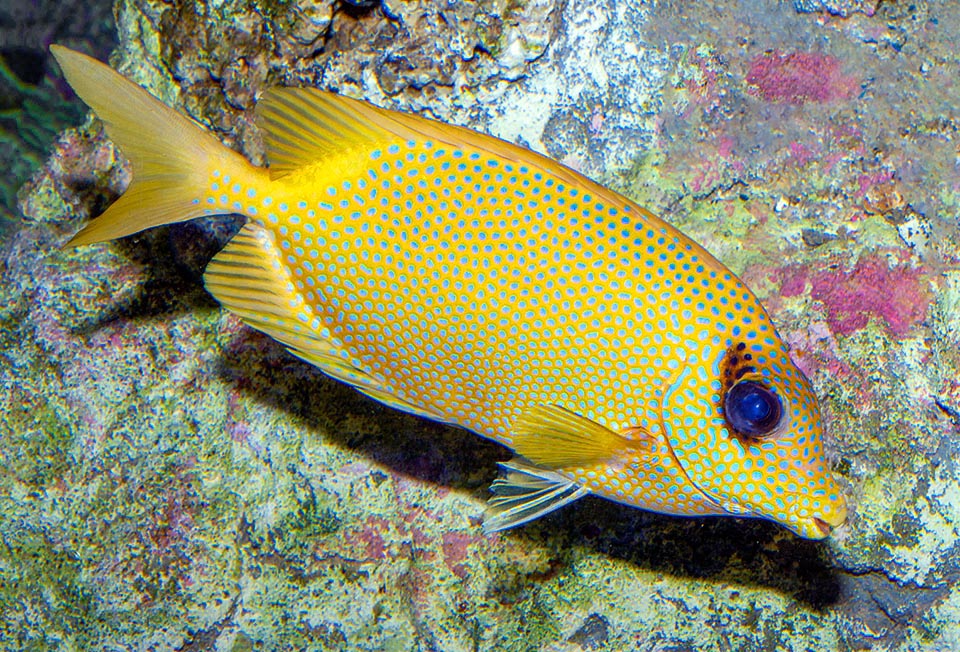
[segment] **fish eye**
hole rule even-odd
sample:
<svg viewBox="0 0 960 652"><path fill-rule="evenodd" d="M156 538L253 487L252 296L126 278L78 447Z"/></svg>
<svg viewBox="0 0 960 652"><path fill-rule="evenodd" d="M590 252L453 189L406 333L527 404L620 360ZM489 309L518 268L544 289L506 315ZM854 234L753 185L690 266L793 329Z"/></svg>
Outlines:
<svg viewBox="0 0 960 652"><path fill-rule="evenodd" d="M728 424L737 434L750 438L760 438L770 435L780 424L783 411L780 399L774 391L759 382L751 380L743 380L729 389L724 400L724 415Z"/></svg>

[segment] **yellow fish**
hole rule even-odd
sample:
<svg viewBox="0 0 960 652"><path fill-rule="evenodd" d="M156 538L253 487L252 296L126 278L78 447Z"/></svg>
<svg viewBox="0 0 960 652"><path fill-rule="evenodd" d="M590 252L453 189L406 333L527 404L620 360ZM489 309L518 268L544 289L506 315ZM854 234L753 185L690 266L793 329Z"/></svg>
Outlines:
<svg viewBox="0 0 960 652"><path fill-rule="evenodd" d="M543 156L484 134L311 89L268 90L256 108L270 167L259 168L104 64L55 45L53 52L77 94L93 109L133 167L133 183L120 199L70 241L74 246L121 237L147 228L213 214L240 213L248 222L206 268L205 287L228 309L327 374L394 408L466 428L511 448L517 453L494 484L484 529L492 532L525 523L589 493L660 513L689 516L732 515L772 519L805 538L823 538L846 519L846 503L825 462L822 417L809 383L790 358L762 305L737 277L695 242L630 200Z"/></svg>

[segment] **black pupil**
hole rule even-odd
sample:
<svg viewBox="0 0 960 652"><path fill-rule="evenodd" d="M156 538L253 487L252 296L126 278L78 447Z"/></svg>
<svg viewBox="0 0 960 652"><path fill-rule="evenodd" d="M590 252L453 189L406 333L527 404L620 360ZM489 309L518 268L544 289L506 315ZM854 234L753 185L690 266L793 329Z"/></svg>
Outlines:
<svg viewBox="0 0 960 652"><path fill-rule="evenodd" d="M733 430L742 435L750 437L762 437L771 433L779 424L782 414L782 408L779 397L770 389L755 381L743 381L733 386L728 392L725 400L724 411L728 423Z"/></svg>

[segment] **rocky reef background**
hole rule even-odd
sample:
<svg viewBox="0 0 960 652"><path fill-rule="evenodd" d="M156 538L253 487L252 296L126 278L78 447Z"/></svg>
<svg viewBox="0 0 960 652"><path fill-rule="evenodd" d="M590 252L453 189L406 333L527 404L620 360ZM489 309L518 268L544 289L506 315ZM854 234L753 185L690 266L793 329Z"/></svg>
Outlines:
<svg viewBox="0 0 960 652"><path fill-rule="evenodd" d="M597 0L364 1L290 0L117 0L115 66L255 160L263 158L251 111L258 93L274 85L313 85L483 130L547 153L638 200L701 242L755 289L818 391L827 417L831 458L856 512L828 542L802 541L773 524L738 519L669 519L590 498L517 531L485 537L479 527L488 486L507 451L472 435L390 410L325 377L220 310L202 288L201 269L237 225L222 218L158 229L111 244L62 250L65 240L123 190L130 172L44 56L53 39L103 57L112 49L108 5L30 2L0 8L0 154L6 167L0 195L0 648L40 650L663 650L960 650L960 243L959 56L960 7L950 3L813 0L706 3Z"/></svg>

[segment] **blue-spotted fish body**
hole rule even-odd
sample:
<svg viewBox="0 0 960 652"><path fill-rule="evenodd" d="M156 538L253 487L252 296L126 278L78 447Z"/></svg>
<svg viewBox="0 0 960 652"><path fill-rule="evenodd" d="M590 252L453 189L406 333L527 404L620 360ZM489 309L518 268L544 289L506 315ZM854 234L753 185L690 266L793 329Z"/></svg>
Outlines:
<svg viewBox="0 0 960 652"><path fill-rule="evenodd" d="M303 89L272 90L257 106L271 168L258 169L103 65L58 47L55 52L73 86L104 120L108 132L134 162L134 184L118 202L73 239L78 244L121 236L151 226L213 213L236 212L249 217L247 225L208 266L205 285L223 305L328 374L391 406L469 429L511 447L519 454L496 483L486 526L491 531L523 523L589 493L659 512L683 515L735 514L773 519L806 537L821 538L846 517L843 498L825 465L819 407L806 379L794 366L762 306L743 284L699 245L631 201L542 156L473 131L386 110L333 94ZM154 101L156 143L137 142L142 127L124 126L131 107ZM180 176L179 192L170 191L171 165ZM107 96L97 90L106 82L124 89ZM137 216L131 197L153 208ZM171 164L170 148L190 148Z"/></svg>

